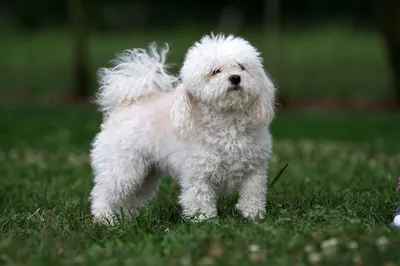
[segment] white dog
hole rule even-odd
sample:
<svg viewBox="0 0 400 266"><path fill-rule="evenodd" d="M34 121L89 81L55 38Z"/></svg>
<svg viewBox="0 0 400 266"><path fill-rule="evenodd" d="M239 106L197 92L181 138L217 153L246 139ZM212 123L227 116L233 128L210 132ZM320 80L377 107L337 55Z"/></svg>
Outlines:
<svg viewBox="0 0 400 266"><path fill-rule="evenodd" d="M101 70L100 87L97 102L104 113L104 121L93 143L91 159L95 177L95 185L91 193L92 213L96 221L111 221L120 210L133 214L152 199L156 194L161 177L169 174L181 185L181 193L179 199L185 219L189 217L198 221L217 216L216 202L219 195L237 189L239 193L239 200L235 207L248 219L264 218L267 188L267 168L272 146L272 140L268 127L274 116L275 90L273 83L264 71L259 52L244 39L231 36L212 35L204 37L189 50L180 73L180 79L168 74L164 68L168 46L159 51L152 44L148 51L136 49L123 53L117 60L114 68Z"/></svg>

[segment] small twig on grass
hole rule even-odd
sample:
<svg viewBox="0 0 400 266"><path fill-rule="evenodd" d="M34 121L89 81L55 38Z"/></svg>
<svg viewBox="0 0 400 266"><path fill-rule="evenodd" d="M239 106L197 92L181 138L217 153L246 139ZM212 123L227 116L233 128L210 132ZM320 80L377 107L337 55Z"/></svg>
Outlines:
<svg viewBox="0 0 400 266"><path fill-rule="evenodd" d="M268 188L269 191L272 187L279 179L287 167L288 166L288 162L279 172L272 181L269 185Z"/></svg>

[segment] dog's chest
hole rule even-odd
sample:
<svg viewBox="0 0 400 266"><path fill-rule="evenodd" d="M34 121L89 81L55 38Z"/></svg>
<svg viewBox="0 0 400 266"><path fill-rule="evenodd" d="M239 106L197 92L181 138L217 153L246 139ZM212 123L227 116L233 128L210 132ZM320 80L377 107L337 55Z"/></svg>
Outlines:
<svg viewBox="0 0 400 266"><path fill-rule="evenodd" d="M256 168L262 163L265 152L263 145L260 145L255 138L248 135L233 135L225 134L225 137L216 138L214 136L213 140L208 144L212 154L209 158L210 162L215 166L211 175L213 180L219 182L234 178L235 179L241 178Z"/></svg>

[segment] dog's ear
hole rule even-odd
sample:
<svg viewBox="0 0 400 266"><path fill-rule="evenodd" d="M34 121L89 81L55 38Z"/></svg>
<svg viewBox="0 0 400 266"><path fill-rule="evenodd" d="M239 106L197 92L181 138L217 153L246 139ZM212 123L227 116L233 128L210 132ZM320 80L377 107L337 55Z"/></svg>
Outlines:
<svg viewBox="0 0 400 266"><path fill-rule="evenodd" d="M262 79L259 97L255 101L252 106L250 110L250 119L253 124L263 123L270 124L275 116L275 87L273 83L264 71L262 74Z"/></svg>
<svg viewBox="0 0 400 266"><path fill-rule="evenodd" d="M194 117L194 105L195 103L191 94L181 83L176 89L175 94L175 100L171 112L171 118L172 122L173 130L178 139L185 139L195 134Z"/></svg>

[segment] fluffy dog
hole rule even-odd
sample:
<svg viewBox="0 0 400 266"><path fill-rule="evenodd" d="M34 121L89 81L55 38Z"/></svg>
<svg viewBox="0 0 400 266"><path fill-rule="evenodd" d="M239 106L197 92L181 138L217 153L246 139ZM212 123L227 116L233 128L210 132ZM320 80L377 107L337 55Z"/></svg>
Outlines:
<svg viewBox="0 0 400 266"><path fill-rule="evenodd" d="M187 53L178 78L166 72L167 45L162 50L150 45L148 50L138 49L127 51L118 57L113 68L100 70L100 88L96 98L104 116L100 133L94 138L91 154L91 162L95 177L95 184L90 196L92 203L92 213L96 221L111 221L120 210L127 213L133 213L146 204L155 196L162 176L169 175L181 185L179 200L183 211L183 217L199 221L217 216L216 202L219 195L235 190L239 190L239 199L236 208L248 219L259 219L264 218L267 188L267 168L272 146L272 139L268 128L274 116L275 90L273 83L263 69L260 53L244 39L239 37L218 35L207 35L192 46Z"/></svg>

